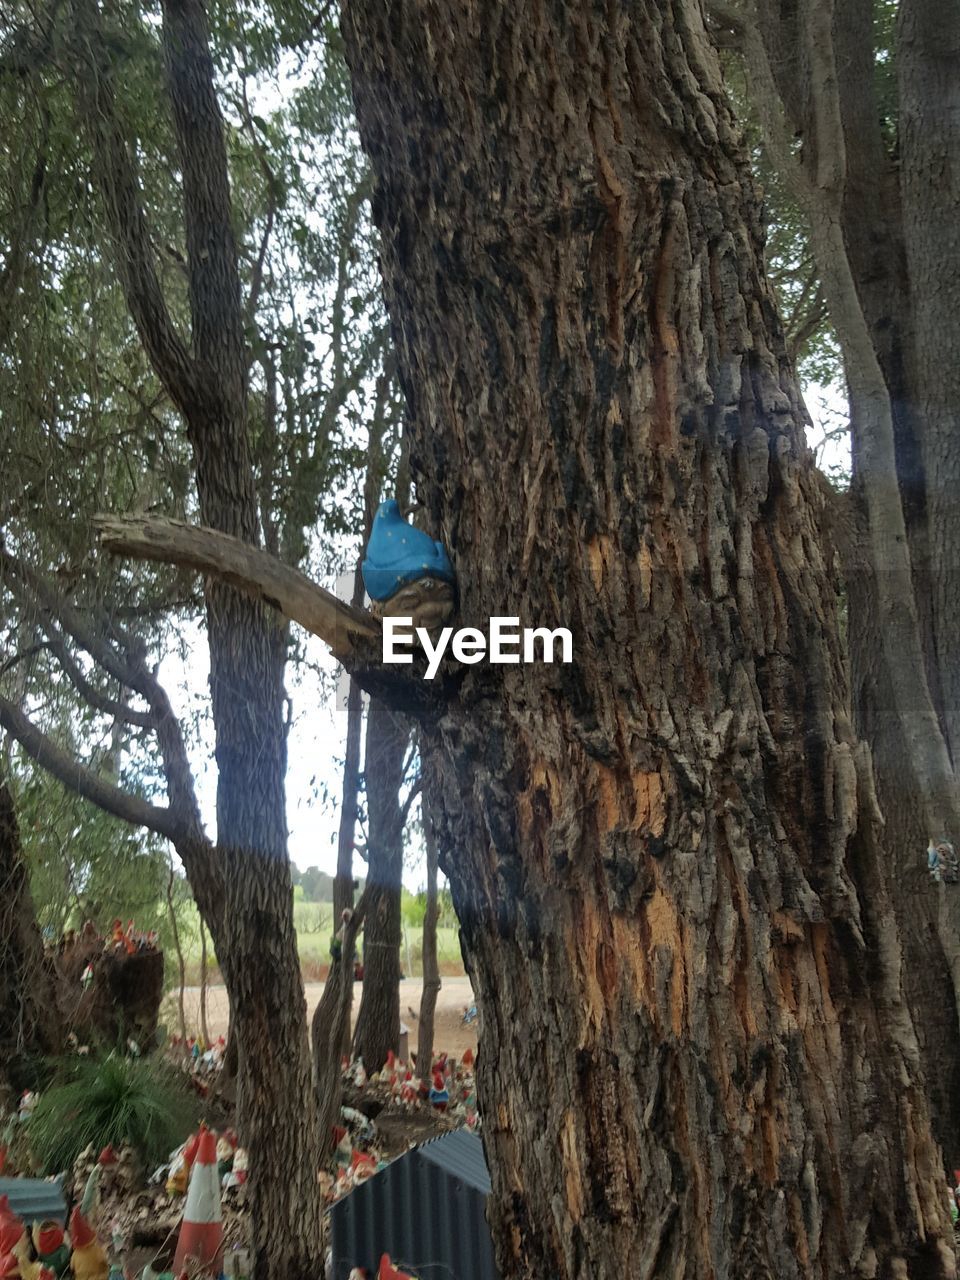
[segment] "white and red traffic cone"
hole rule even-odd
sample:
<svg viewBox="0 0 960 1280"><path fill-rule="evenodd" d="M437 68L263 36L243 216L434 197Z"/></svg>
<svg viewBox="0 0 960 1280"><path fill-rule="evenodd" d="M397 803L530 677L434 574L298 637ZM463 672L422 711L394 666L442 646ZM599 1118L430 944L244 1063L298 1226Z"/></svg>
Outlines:
<svg viewBox="0 0 960 1280"><path fill-rule="evenodd" d="M195 1161L191 1171L184 1214L174 1260L173 1271L177 1276L186 1269L189 1259L195 1269L198 1263L208 1275L218 1276L222 1266L223 1233L215 1133L205 1128L201 1132Z"/></svg>

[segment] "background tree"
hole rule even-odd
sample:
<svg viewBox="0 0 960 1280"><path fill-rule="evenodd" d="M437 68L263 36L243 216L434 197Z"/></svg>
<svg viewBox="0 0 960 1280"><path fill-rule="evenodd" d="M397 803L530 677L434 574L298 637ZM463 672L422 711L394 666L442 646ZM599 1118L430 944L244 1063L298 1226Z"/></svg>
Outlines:
<svg viewBox="0 0 960 1280"><path fill-rule="evenodd" d="M94 579L86 570L90 516L100 503L190 511L251 538L261 526L265 545L292 560L312 550L306 527L336 510L328 495L332 473L363 451L333 447L336 430L354 428L365 417L364 380L382 358L382 323L354 323L372 298L373 259L349 246L363 235L363 178L354 147L340 151L336 166L344 199L330 198L326 236L310 223L300 156L316 128L341 129L343 70L338 92L299 94L285 125L273 127L251 105L247 87L304 27L260 14L223 96L237 116L225 130L220 119L201 6L172 4L164 10L163 41L134 7L116 7L105 21L94 5L77 4L67 12L19 6L4 49L2 86L23 126L19 140L46 144L45 121L68 162L51 170L67 177L47 205L63 218L46 221L41 246L19 235L8 257L22 319L2 390L37 438L46 432L61 452L76 448L57 404L36 393L44 360L73 394L74 419L83 430L122 419L128 407L117 392L104 393L103 372L133 356L135 398L144 418L91 457L127 463L130 494L84 465L82 448L52 477L61 488L49 494L50 451L30 454L13 433L3 433L4 458L26 489L4 491L5 586L20 613L41 627L50 664L43 678L80 695L103 718L120 706L156 765L144 795L131 794L79 759L89 746L58 741L32 687L25 704L4 699L0 714L25 751L89 800L172 839L189 873L234 996L245 990L249 1017L266 997L278 1022L244 1058L249 1097L263 1068L286 1096L262 1139L256 1133L264 1111L251 1112L247 1140L258 1152L254 1216L259 1270L295 1274L301 1262L312 1275L319 1256L319 1216L298 1208L297 1169L315 1186L302 990L290 916L282 788L285 631L271 613L215 588L207 601L220 785L217 849L204 836L184 738L148 660L157 646L156 620L164 608L197 614L198 597L179 602L167 574L150 600L151 575ZM46 346L43 303L65 297L59 311L86 359L76 367ZM284 1107L296 1114L296 1152L282 1155L283 1176L270 1173L285 1142ZM220 859L256 846L228 894ZM71 221L69 183L75 177L84 193L81 242ZM106 282L113 326L103 323L87 278ZM305 309L296 287L323 279L334 284ZM234 56L237 30L215 15L214 37ZM27 196L21 225L42 202L22 183L13 146L10 165ZM296 1071L298 1044L307 1123L285 1072ZM268 914L244 931L250 888ZM269 769L253 761L251 743L271 744ZM227 165L239 177L240 203L230 210ZM74 291L61 292L66 265L79 263ZM170 186L170 159L177 147L182 190ZM150 782L167 787L169 806L152 804ZM120 625L118 614L129 600L138 626ZM289 1071L273 1072L269 1063L281 1045ZM269 796L243 784L251 766ZM261 827L251 827L244 804L255 804ZM264 955L263 936L277 939L271 956ZM130 347L131 317L143 342ZM138 696L116 698L113 681ZM283 266L301 265L297 286ZM234 213L241 233L237 252L231 221ZM119 272L104 250L113 240ZM262 734L248 719L259 706ZM30 358L39 376L23 380ZM171 87L164 95L163 53ZM40 482L31 492L28 463ZM92 156L96 184L86 182ZM166 462L177 466L173 488Z"/></svg>
<svg viewBox="0 0 960 1280"><path fill-rule="evenodd" d="M424 783L421 795L422 822L427 876L424 913L422 924L422 990L418 1021L417 1068L421 1080L429 1080L433 1062L434 1042L434 1023L437 998L442 985L437 954L437 927L439 916L438 881L439 851L431 807L431 787L436 785L430 770L423 765Z"/></svg>
<svg viewBox="0 0 960 1280"><path fill-rule="evenodd" d="M760 124L763 145L787 197L798 205L817 271L817 286L839 340L849 398L852 481L849 496L836 503L844 558L856 727L873 749L878 795L885 820L882 843L900 885L894 901L906 943L905 984L911 1003L922 1012L918 1026L946 1167L956 1164L960 1058L960 906L948 889L938 889L926 873L924 851L929 839L960 838L957 805L957 664L953 657L957 595L955 555L960 533L958 504L947 498L954 452L948 423L960 398L953 367L934 373L959 337L956 314L946 302L960 286L960 247L949 211L958 199L957 178L943 160L960 143L960 14L937 0L855 0L788 7L760 0L709 4L718 37L742 59L750 106Z"/></svg>
<svg viewBox="0 0 960 1280"><path fill-rule="evenodd" d="M396 714L379 699L372 698L368 709L363 778L367 809L366 874L366 912L363 936L363 985L353 1040L354 1055L362 1059L368 1072L380 1071L390 1051L399 1052L400 1020L400 948L402 939L401 901L405 824L410 805L419 788L418 782L411 782L404 800L401 791L409 773L411 727L408 720Z"/></svg>

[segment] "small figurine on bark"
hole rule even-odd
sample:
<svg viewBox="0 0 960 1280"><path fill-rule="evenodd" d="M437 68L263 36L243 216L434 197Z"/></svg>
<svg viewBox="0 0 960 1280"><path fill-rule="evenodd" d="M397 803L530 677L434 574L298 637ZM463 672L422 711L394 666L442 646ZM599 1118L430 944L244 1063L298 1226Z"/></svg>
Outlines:
<svg viewBox="0 0 960 1280"><path fill-rule="evenodd" d="M445 548L426 533L406 522L395 499L381 503L375 517L364 561L361 566L364 585L371 600L371 610L376 616L412 617L414 627L423 627L430 631L442 627L454 611L455 574Z"/></svg>
<svg viewBox="0 0 960 1280"><path fill-rule="evenodd" d="M929 840L927 851L927 863L930 876L936 883L957 884L960 880L960 863L953 844L944 836L939 841Z"/></svg>
<svg viewBox="0 0 960 1280"><path fill-rule="evenodd" d="M330 952L332 957L336 962L341 959L343 942L347 925L352 918L353 913L350 908L345 908L341 914L341 922L337 931L331 940Z"/></svg>

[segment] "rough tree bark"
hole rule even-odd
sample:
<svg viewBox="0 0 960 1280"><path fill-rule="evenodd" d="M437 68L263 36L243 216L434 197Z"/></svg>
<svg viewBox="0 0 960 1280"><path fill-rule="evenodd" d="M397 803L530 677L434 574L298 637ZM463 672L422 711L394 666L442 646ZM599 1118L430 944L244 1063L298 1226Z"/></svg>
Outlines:
<svg viewBox="0 0 960 1280"><path fill-rule="evenodd" d="M433 1059L435 1010L441 982L437 951L438 895L438 847L431 804L431 783L426 780L422 793L423 823L427 873L426 910L423 923L422 946L422 977L423 983L418 1022L417 1069L421 1079L429 1081Z"/></svg>
<svg viewBox="0 0 960 1280"><path fill-rule="evenodd" d="M285 809L286 744L283 717L285 645L281 623L273 610L217 582L206 585L211 697L216 734L218 850L227 863L224 944L218 951L231 999L232 1025L240 1054L239 1111L244 1142L250 1150L255 1277L291 1280L315 1276L322 1265L319 1200L315 1190L319 1152L302 981L293 920ZM168 0L164 5L164 38L172 108L183 175L193 341L199 369L212 376L206 393L191 397L182 408L195 457L200 513L208 525L256 545L261 534L246 424L246 355L235 241L232 229L223 124L215 94L204 12L199 0Z"/></svg>
<svg viewBox="0 0 960 1280"><path fill-rule="evenodd" d="M368 899L363 939L363 983L353 1042L354 1051L370 1073L381 1070L390 1050L399 1051L400 1011L399 995L404 814L400 796L406 753L410 738L410 725L378 699L372 699L368 710L364 766L368 826L366 895Z"/></svg>
<svg viewBox="0 0 960 1280"><path fill-rule="evenodd" d="M58 1007L54 972L46 963L30 890L27 869L23 860L15 805L3 757L0 752L0 1082L6 1082L15 1092L27 1086L17 1075L21 1061L43 1054L56 1054L63 1050L64 1030Z"/></svg>
<svg viewBox="0 0 960 1280"><path fill-rule="evenodd" d="M311 1027L313 1058L313 1082L323 1154L328 1154L333 1144L333 1126L338 1121L342 1095L341 1078L342 1049L345 1038L349 1043L349 1030L356 942L366 911L368 895L365 891L345 928L339 957L334 958L320 999L314 1012Z"/></svg>
<svg viewBox="0 0 960 1280"><path fill-rule="evenodd" d="M952 1275L938 1162L919 1076L917 1040L901 992L899 938L876 845L867 754L850 732L830 570L820 534L822 500L803 441L801 405L763 273L759 211L696 2L526 6L344 0L344 28L363 141L373 163L385 282L413 435L411 460L428 525L447 541L459 571L463 622L480 626L492 614L574 629L573 666L470 667L436 733L446 771L445 820L458 834L448 866L468 961L484 1010L479 1078L499 1262L505 1277L659 1275L694 1277Z"/></svg>
<svg viewBox="0 0 960 1280"><path fill-rule="evenodd" d="M922 446L933 573L932 610L944 721L955 764L960 754L960 666L955 657L958 616L960 612L960 502L960 456L956 428L960 394L960 365L955 357L960 347L960 315L956 302L960 288L960 228L957 217L960 196L960 8L949 0L903 0L898 9L897 66L899 97L899 177L913 324L913 390L922 426Z"/></svg>
<svg viewBox="0 0 960 1280"><path fill-rule="evenodd" d="M171 861L168 876L166 894L168 914L178 967L178 989L177 998L179 1029L182 1044L181 1048L184 1055L187 1050L187 1031L185 1009L186 966L176 915L173 892L175 881L175 871Z"/></svg>
<svg viewBox="0 0 960 1280"><path fill-rule="evenodd" d="M210 1048L210 1038L207 1017L208 956L207 951L207 935L202 916L199 919L199 927L201 947L199 1009L200 1034L205 1047Z"/></svg>
<svg viewBox="0 0 960 1280"><path fill-rule="evenodd" d="M937 409L949 400L948 372L930 381L957 320L943 314L942 300L960 270L956 236L945 233L955 198L942 163L951 146L950 92L944 71L957 51L946 20L935 42L904 39L903 31L927 24L941 5L925 0L900 11L900 158L893 158L882 134L882 107L876 96L874 0L813 0L797 7L758 0L737 5L714 3L710 8L744 55L752 93L772 159L810 217L811 237L844 358L851 406L852 520L845 558L855 725L873 748L877 793L886 821L882 844L900 886L894 900L906 944L905 988L917 1018L939 1139L950 1169L958 1160L960 1043L960 908L949 890L939 892L926 875L923 849L943 831L958 836L956 807L942 793L957 793L950 759L958 729L945 692L955 665L946 659L957 609L954 543L960 540L960 511L932 477L952 465ZM890 626L889 587L895 572L901 623ZM912 603L914 616L904 631L903 605ZM935 270L930 257L931 232L939 255ZM930 87L940 93L937 111L931 111ZM883 457L876 446L883 435L891 437ZM940 307L937 325L920 321ZM926 270L907 266L925 255ZM903 526L893 530L890 511Z"/></svg>

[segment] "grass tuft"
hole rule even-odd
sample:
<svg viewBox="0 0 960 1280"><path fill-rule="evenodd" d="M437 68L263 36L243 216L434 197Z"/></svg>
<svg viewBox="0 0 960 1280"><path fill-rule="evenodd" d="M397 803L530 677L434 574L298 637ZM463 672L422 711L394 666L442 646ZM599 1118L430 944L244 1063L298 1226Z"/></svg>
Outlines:
<svg viewBox="0 0 960 1280"><path fill-rule="evenodd" d="M58 1063L55 1081L40 1095L27 1126L30 1150L44 1174L69 1171L78 1155L90 1144L98 1151L111 1142L117 1149L128 1144L134 1148L148 1169L162 1162L188 1135L196 1123L199 1103L180 1074L160 1059L133 1059L114 1053L102 1058L74 1058Z"/></svg>

